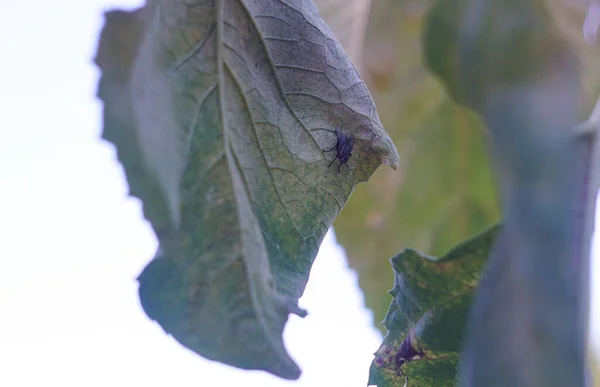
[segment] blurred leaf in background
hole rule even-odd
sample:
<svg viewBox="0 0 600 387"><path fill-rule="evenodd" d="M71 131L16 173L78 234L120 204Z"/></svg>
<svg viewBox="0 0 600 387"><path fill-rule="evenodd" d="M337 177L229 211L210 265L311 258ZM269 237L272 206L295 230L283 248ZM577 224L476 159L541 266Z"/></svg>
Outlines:
<svg viewBox="0 0 600 387"><path fill-rule="evenodd" d="M580 60L582 93L581 100L581 120L587 119L600 93L600 44L592 45L586 42L582 33L582 27L588 7L589 0L564 0L556 1L545 0L557 26L577 54Z"/></svg>
<svg viewBox="0 0 600 387"><path fill-rule="evenodd" d="M381 120L397 146L400 156L399 172L382 169L378 170L367 185L359 186L335 223L338 240L345 248L351 266L359 273L360 285L365 294L367 306L374 311L376 327L383 318L388 304L386 292L392 285L393 278L389 271L388 258L407 246L434 255L442 253L455 244L499 219L500 215L496 190L486 150L486 131L479 117L450 98L460 99L460 91L455 85L444 86L431 71L446 73L455 70L456 58L451 54L455 36L452 31L462 0L438 1L437 12L429 14L435 2L430 0L378 1L366 6L367 1L356 0L340 5L337 15L333 8L341 1L331 0L318 0L317 4L333 32L337 34L355 62L360 63L360 69L376 102ZM587 7L584 1L545 1L549 2L557 25L575 48L581 60L584 91L582 98L582 117L586 117L600 90L600 49L586 44L580 31ZM423 52L422 40L428 38L434 49ZM362 28L366 29L363 43L358 31ZM356 53L357 47L362 47L361 55Z"/></svg>
<svg viewBox="0 0 600 387"><path fill-rule="evenodd" d="M453 102L446 94L442 86L424 67L421 49L421 37L425 16L432 2L422 1L381 1L372 3L362 54L362 73L376 102L384 127L397 146L400 156L400 172L377 171L366 186L359 186L335 223L338 239L345 248L350 264L360 274L360 285L365 293L367 306L375 312L375 320L379 329L389 302L385 292L392 287L393 277L389 270L388 258L407 246L434 255L446 251L457 242L479 231L499 218L495 189L488 162L484 140L485 132L479 120L474 114ZM329 26L337 33L336 23Z"/></svg>
<svg viewBox="0 0 600 387"><path fill-rule="evenodd" d="M596 351L592 350L590 350L589 362L591 371L591 376L593 383L592 385L596 387L600 386L600 364L598 361L598 357Z"/></svg>
<svg viewBox="0 0 600 387"><path fill-rule="evenodd" d="M368 21L372 0L314 0L317 6L321 15L325 20L352 60L355 66L360 70L362 62L362 56L365 33Z"/></svg>

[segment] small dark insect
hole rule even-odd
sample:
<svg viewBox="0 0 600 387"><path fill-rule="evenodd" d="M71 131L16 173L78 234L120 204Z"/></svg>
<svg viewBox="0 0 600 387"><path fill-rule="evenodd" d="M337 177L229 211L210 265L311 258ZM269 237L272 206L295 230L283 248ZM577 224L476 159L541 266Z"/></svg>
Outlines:
<svg viewBox="0 0 600 387"><path fill-rule="evenodd" d="M334 163L336 159L339 159L340 163L338 167L338 173L340 173L340 169L342 165L346 165L348 168L347 162L352 154L352 150L354 145L355 139L352 135L348 135L343 132L337 127L335 130L337 140L335 145L329 150L323 150L326 152L336 150L336 157L329 163L328 168Z"/></svg>
<svg viewBox="0 0 600 387"><path fill-rule="evenodd" d="M414 348L411 342L410 335L407 335L398 349L391 346L386 346L378 350L375 354L375 363L378 368L385 370L394 372L397 377L405 376L405 386L408 386L408 374L403 373L402 366L408 363L426 358L426 355L423 349L418 349Z"/></svg>
<svg viewBox="0 0 600 387"><path fill-rule="evenodd" d="M411 342L410 335L407 336L402 343L398 351L395 356L396 375L402 376L402 365L423 358L425 355L422 349L417 350L413 347Z"/></svg>

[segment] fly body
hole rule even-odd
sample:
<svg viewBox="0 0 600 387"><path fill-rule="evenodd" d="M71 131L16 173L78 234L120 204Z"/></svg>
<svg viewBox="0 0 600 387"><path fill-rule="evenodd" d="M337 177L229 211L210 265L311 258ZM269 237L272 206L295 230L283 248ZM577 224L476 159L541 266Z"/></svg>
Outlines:
<svg viewBox="0 0 600 387"><path fill-rule="evenodd" d="M346 134L336 127L335 131L336 135L336 144L330 149L324 152L328 152L336 150L336 157L329 163L328 168L334 163L336 159L339 159L340 163L338 167L338 173L340 173L340 169L342 165L346 165L348 168L347 162L352 154L353 147L355 142L355 138L351 135Z"/></svg>

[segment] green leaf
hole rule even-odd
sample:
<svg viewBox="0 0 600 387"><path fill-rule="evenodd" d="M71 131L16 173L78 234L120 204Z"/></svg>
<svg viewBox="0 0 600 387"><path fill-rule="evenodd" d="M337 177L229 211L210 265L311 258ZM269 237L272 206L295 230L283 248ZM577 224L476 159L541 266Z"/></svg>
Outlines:
<svg viewBox="0 0 600 387"><path fill-rule="evenodd" d="M306 313L297 306L322 238L358 183L366 180L383 163L396 167L399 155L382 127L369 92L349 59L310 1L248 0L180 1L153 1L137 12L108 12L96 59L103 72L98 94L105 103L103 137L115 144L133 195L142 198L145 216L151 221L160 243L159 251L139 277L141 302L145 312L183 345L204 357L245 369L262 369L286 379L297 379L301 371L287 353L281 337L289 313ZM337 155L323 151L336 145L336 127L356 139L348 164L338 172L338 164L327 167Z"/></svg>
<svg viewBox="0 0 600 387"><path fill-rule="evenodd" d="M393 286L393 278L389 271L388 258L409 246L429 254L440 255L462 240L500 219L495 183L490 168L486 145L486 131L480 120L475 114L452 101L446 94L441 83L429 73L423 63L424 54L421 50L422 31L430 2L420 1L383 1L373 3L364 48L363 65L365 78L368 82L381 117L400 154L400 173L389 173L384 169L378 170L367 185L359 186L335 223L336 235L346 250L350 264L359 274L360 285L365 293L366 305L374 311L375 322L382 321L389 303L384 294Z"/></svg>
<svg viewBox="0 0 600 387"><path fill-rule="evenodd" d="M466 104L466 100L460 82L458 75L459 71L458 54L458 29L456 23L462 13L465 4L465 0L446 0L444 1L436 1L428 12L423 28L422 35L422 44L424 52L424 61L429 70L439 77L443 84L448 95L455 101L461 104Z"/></svg>
<svg viewBox="0 0 600 387"><path fill-rule="evenodd" d="M438 258L427 255L411 249L406 249L390 260L393 268L395 277L394 288L389 292L394 298L383 322L387 332L370 368L369 385L376 385L380 387L402 386L408 377L408 386L454 386L462 337L470 305L486 259L502 227L497 224L486 229L457 245L446 254Z"/></svg>

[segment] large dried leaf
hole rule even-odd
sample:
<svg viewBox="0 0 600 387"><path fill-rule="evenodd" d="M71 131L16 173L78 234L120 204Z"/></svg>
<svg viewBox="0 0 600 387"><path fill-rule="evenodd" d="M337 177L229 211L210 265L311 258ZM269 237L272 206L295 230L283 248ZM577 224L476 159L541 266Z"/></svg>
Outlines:
<svg viewBox="0 0 600 387"><path fill-rule="evenodd" d="M477 232L500 218L495 187L489 164L485 141L486 132L478 117L452 101L446 94L442 85L424 66L421 45L424 17L432 2L423 0L374 2L367 31L364 53L364 75L367 80L386 128L397 145L401 156L399 173L388 173L383 169L377 171L368 185L358 186L353 198L335 222L336 234L340 242L346 249L350 265L360 273L360 285L365 293L367 306L374 310L377 323L382 320L389 304L384 294L392 287L393 279L389 271L388 258L409 246L433 255L440 255L456 243Z"/></svg>
<svg viewBox="0 0 600 387"><path fill-rule="evenodd" d="M454 247L446 254L438 258L423 254L411 249L405 250L390 260L393 268L395 277L394 286L390 293L394 298L390 305L383 323L388 331L375 355L370 371L369 384L384 387L404 386L405 381L408 386L429 387L454 386L461 343L467 320L468 312L482 270L495 240L501 229L500 225L494 225Z"/></svg>
<svg viewBox="0 0 600 387"><path fill-rule="evenodd" d="M96 59L103 71L99 94L105 104L104 138L115 143L133 194L143 199L145 216L151 221L161 244L156 256L139 277L141 302L146 313L182 344L205 357L246 369L262 369L287 379L299 378L300 370L286 352L281 335L289 313L305 314L297 306L321 241L357 184L366 180L382 162L395 168L398 158L395 147L383 129L368 90L342 48L318 14L313 2L304 0L154 0L139 12L109 12ZM356 139L348 164L338 173L338 163L328 167L336 152L324 152L336 144L335 127Z"/></svg>

